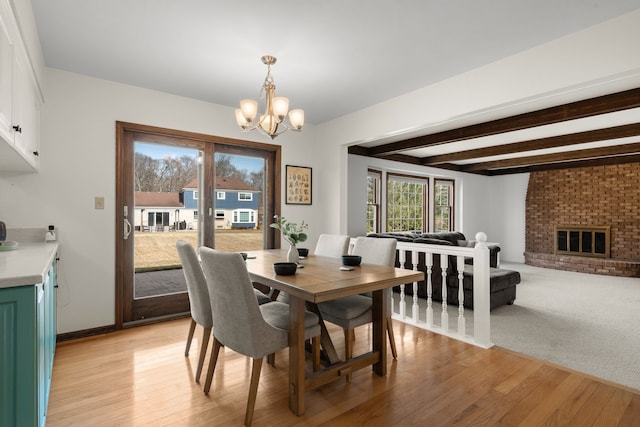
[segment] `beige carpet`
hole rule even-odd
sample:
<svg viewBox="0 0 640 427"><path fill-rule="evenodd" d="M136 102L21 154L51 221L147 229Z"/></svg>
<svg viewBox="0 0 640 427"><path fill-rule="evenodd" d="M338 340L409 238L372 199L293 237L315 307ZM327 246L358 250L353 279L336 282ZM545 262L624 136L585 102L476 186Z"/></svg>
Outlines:
<svg viewBox="0 0 640 427"><path fill-rule="evenodd" d="M501 267L521 271L522 280L517 289L517 298L514 305L501 307L493 311L491 317L491 340L497 345L640 390L640 279L615 277L569 272L533 267L528 265L503 263Z"/></svg>

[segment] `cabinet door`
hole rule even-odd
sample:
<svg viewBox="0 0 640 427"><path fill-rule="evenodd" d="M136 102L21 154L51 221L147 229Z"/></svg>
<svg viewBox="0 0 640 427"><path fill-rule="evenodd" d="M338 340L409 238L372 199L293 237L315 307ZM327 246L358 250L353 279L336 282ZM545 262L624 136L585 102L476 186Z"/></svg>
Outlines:
<svg viewBox="0 0 640 427"><path fill-rule="evenodd" d="M5 139L8 142L13 142L12 115L12 75L13 53L13 47L2 17L0 15L0 137Z"/></svg>
<svg viewBox="0 0 640 427"><path fill-rule="evenodd" d="M39 163L38 158L39 154L38 145L39 109L36 100L35 92L31 83L31 72L29 71L25 62L22 58L16 55L14 60L13 87L13 114L14 142L17 149L21 152L25 159L35 166Z"/></svg>
<svg viewBox="0 0 640 427"><path fill-rule="evenodd" d="M37 289L36 285L0 289L0 347L0 426L30 426L39 425L42 419L38 412L37 401L37 368L38 364L36 331L37 315L36 305L37 299Z"/></svg>

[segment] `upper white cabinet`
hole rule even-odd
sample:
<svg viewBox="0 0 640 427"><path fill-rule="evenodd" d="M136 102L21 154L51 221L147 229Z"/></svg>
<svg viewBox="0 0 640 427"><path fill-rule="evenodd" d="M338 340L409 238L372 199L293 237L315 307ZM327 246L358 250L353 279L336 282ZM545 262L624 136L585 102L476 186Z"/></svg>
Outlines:
<svg viewBox="0 0 640 427"><path fill-rule="evenodd" d="M0 173L14 173L37 172L39 168L39 121L41 98L36 79L8 0L0 0Z"/></svg>
<svg viewBox="0 0 640 427"><path fill-rule="evenodd" d="M39 104L29 77L31 73L26 69L27 65L19 57L14 61L13 108L13 114L12 127L15 147L24 157L29 162L37 169L39 165L39 142L38 138L39 122Z"/></svg>
<svg viewBox="0 0 640 427"><path fill-rule="evenodd" d="M0 136L6 140L10 140L12 136L11 121L12 123L12 83L13 61L13 46L6 27L3 16L0 16Z"/></svg>

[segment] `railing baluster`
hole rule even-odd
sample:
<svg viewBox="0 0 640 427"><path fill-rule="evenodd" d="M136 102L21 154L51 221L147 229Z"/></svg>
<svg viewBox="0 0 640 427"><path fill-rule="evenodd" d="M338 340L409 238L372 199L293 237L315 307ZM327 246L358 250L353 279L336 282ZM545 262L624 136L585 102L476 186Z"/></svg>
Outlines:
<svg viewBox="0 0 640 427"><path fill-rule="evenodd" d="M403 320L406 319L406 312L405 289L405 284L400 285L400 298L399 307L400 315ZM403 250L399 250L399 260L401 268L405 268L406 254L407 250L401 249Z"/></svg>
<svg viewBox="0 0 640 427"><path fill-rule="evenodd" d="M425 253L425 261L427 272L426 276L427 288L427 299L426 318L426 322L428 327L433 327L433 318L432 295L432 275L433 257L433 253Z"/></svg>
<svg viewBox="0 0 640 427"><path fill-rule="evenodd" d="M418 292L418 281L413 282L413 296L412 315L414 322L418 322L419 320ZM412 252L412 262L414 271L418 271L419 257L419 252L414 250Z"/></svg>
<svg viewBox="0 0 640 427"><path fill-rule="evenodd" d="M463 256L457 256L458 285L458 298L459 302L458 313L458 334L462 335L462 336L466 335L466 326L464 314L464 290L463 286L464 278L464 264L465 260Z"/></svg>
<svg viewBox="0 0 640 427"><path fill-rule="evenodd" d="M442 291L441 290L442 298L441 326L442 330L448 331L449 328L447 306L447 279L448 259L448 255L444 254L440 254L440 265L442 273L442 281L441 285Z"/></svg>

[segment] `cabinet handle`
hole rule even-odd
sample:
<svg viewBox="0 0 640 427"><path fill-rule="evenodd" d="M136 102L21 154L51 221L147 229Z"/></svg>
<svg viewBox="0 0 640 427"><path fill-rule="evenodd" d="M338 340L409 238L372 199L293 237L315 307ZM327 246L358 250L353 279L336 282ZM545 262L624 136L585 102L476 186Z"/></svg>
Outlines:
<svg viewBox="0 0 640 427"><path fill-rule="evenodd" d="M35 156L39 156L39 152L37 151L33 151L33 155Z"/></svg>
<svg viewBox="0 0 640 427"><path fill-rule="evenodd" d="M13 128L16 132L21 133L22 133L22 128L18 125L14 125Z"/></svg>

